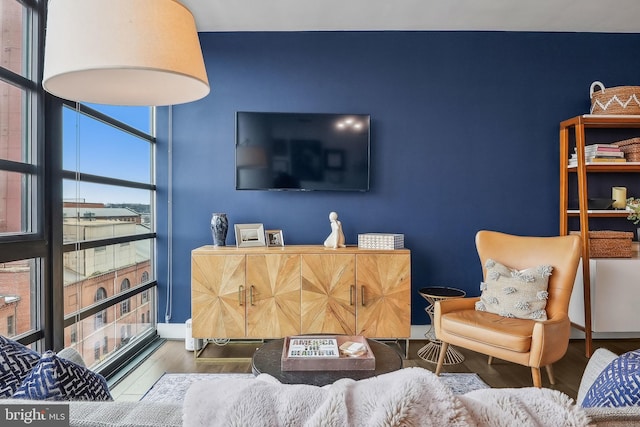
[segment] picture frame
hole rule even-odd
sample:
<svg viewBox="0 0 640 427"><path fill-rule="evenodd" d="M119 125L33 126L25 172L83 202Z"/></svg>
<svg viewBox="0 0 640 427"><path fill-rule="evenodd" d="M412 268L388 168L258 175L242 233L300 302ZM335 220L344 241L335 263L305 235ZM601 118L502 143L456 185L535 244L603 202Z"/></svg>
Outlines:
<svg viewBox="0 0 640 427"><path fill-rule="evenodd" d="M284 247L284 243L283 234L282 230L266 230L265 235L266 233L266 242L268 247Z"/></svg>
<svg viewBox="0 0 640 427"><path fill-rule="evenodd" d="M262 223L255 223L253 224L234 224L234 228L236 241L236 245L238 248L245 247L266 247L264 227Z"/></svg>

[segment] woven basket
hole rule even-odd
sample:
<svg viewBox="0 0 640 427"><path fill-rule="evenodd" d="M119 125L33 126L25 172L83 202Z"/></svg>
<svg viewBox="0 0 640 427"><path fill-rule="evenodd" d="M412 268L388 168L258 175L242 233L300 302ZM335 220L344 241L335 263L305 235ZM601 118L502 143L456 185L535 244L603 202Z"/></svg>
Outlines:
<svg viewBox="0 0 640 427"><path fill-rule="evenodd" d="M616 142L614 144L619 147L621 151L625 154L625 158L630 162L640 162L640 139L639 137Z"/></svg>
<svg viewBox="0 0 640 427"><path fill-rule="evenodd" d="M632 244L633 232L605 231L589 231L589 252L591 258L628 258L632 257L633 249ZM579 232L573 232L570 234L579 234Z"/></svg>
<svg viewBox="0 0 640 427"><path fill-rule="evenodd" d="M640 114L640 86L620 86L605 89L604 85L600 81L596 81L591 84L590 91L591 106L590 113L604 115L636 115ZM599 86L599 89L595 89Z"/></svg>

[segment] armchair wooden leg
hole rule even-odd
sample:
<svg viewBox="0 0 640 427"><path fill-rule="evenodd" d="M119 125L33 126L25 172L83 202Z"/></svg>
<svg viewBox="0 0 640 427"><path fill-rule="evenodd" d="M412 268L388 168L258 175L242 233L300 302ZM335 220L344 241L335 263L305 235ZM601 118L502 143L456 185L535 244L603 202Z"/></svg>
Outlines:
<svg viewBox="0 0 640 427"><path fill-rule="evenodd" d="M541 388L542 386L540 369L535 367L531 367L533 382L534 387Z"/></svg>
<svg viewBox="0 0 640 427"><path fill-rule="evenodd" d="M553 369L551 364L545 366L546 371L549 378L550 384L555 385L555 381L553 373Z"/></svg>
<svg viewBox="0 0 640 427"><path fill-rule="evenodd" d="M435 373L437 375L439 375L442 369L446 355L449 344L445 342L442 342L441 345L440 352Z"/></svg>
<svg viewBox="0 0 640 427"><path fill-rule="evenodd" d="M493 356L488 356L488 365L491 365L493 360Z"/></svg>

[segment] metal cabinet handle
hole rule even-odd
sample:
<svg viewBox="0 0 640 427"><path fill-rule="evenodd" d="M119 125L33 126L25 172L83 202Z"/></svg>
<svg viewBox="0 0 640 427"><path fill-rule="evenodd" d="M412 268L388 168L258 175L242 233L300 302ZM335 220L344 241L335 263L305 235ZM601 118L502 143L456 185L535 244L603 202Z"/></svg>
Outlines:
<svg viewBox="0 0 640 427"><path fill-rule="evenodd" d="M250 287L250 305L253 306L254 304L254 287L252 284Z"/></svg>
<svg viewBox="0 0 640 427"><path fill-rule="evenodd" d="M244 292L244 286L242 285L241 284L238 288L238 300L239 306L243 306L243 300L242 296Z"/></svg>
<svg viewBox="0 0 640 427"><path fill-rule="evenodd" d="M349 305L354 305L353 300L354 293L355 289L355 286L353 285L350 286L349 301Z"/></svg>
<svg viewBox="0 0 640 427"><path fill-rule="evenodd" d="M361 289L361 305L364 306L365 306L365 286L362 286Z"/></svg>

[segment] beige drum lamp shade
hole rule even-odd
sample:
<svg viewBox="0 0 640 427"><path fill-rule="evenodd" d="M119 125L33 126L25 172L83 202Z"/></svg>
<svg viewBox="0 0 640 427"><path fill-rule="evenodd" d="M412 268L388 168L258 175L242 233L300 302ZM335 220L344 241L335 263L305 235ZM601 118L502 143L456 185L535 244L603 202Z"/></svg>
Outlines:
<svg viewBox="0 0 640 427"><path fill-rule="evenodd" d="M210 90L194 19L190 11L177 0L49 0L46 29L43 86L46 91L64 99L101 104L151 106L178 104L197 100L206 96Z"/></svg>

